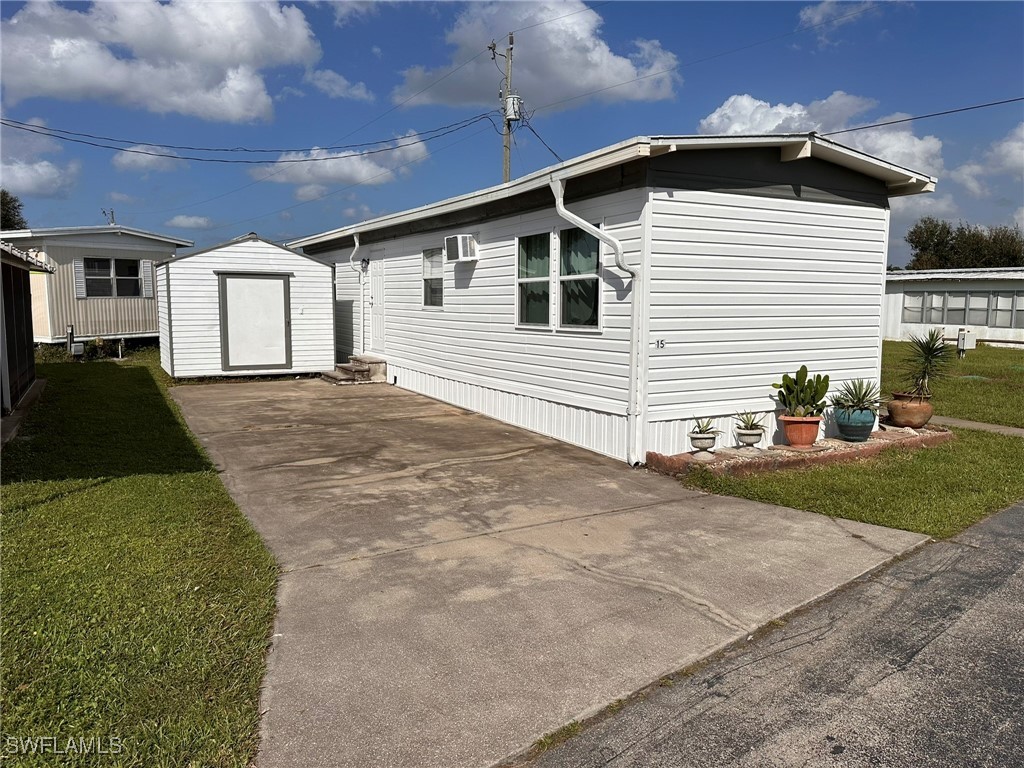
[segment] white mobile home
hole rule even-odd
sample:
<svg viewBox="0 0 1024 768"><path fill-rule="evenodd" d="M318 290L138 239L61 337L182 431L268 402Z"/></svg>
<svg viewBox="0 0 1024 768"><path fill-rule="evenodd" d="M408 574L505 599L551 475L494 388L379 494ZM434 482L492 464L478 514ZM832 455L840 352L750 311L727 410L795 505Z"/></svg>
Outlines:
<svg viewBox="0 0 1024 768"><path fill-rule="evenodd" d="M254 232L225 244L160 263L156 268L161 365L173 377L250 375L322 372L334 368L334 325L331 265L259 238Z"/></svg>
<svg viewBox="0 0 1024 768"><path fill-rule="evenodd" d="M883 329L885 339L906 340L913 335L924 335L930 328L941 327L947 339L956 339L961 328L974 332L978 341L1008 345L1024 345L1024 268L1014 267L955 270L912 270L891 272L887 274Z"/></svg>
<svg viewBox="0 0 1024 768"><path fill-rule="evenodd" d="M864 154L818 136L800 136L640 137L585 155L497 187L290 242L291 246L335 263L339 339L355 353L369 352L387 359L389 379L397 385L630 462L643 463L647 451L675 453L688 448L686 435L694 417L713 417L731 436L730 416L743 411L773 412L770 383L803 364L838 381L854 377L878 378L890 197L934 190L935 179Z"/></svg>
<svg viewBox="0 0 1024 768"><path fill-rule="evenodd" d="M31 279L34 341L44 343L62 342L66 339L69 326L73 326L75 339L82 340L101 338L114 339L158 336L157 312L153 289L153 263L174 256L178 247L192 247L191 241L118 225L15 230L2 232L0 238L34 254L54 269L50 273L33 273Z"/></svg>

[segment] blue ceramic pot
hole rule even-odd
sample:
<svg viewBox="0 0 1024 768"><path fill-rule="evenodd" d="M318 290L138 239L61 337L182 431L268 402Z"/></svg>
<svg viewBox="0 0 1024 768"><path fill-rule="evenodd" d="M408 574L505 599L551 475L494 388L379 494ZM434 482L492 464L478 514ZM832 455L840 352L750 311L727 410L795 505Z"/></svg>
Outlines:
<svg viewBox="0 0 1024 768"><path fill-rule="evenodd" d="M852 442L865 442L871 434L875 421L875 413L870 410L848 410L836 407L834 411L834 415L841 439Z"/></svg>

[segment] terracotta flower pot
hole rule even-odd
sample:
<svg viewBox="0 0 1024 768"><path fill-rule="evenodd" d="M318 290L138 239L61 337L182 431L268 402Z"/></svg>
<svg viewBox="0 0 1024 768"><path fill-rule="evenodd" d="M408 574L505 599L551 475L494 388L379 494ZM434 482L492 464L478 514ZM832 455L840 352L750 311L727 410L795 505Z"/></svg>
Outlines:
<svg viewBox="0 0 1024 768"><path fill-rule="evenodd" d="M810 448L817 439L820 425L822 420L821 416L806 417L780 416L778 420L782 423L786 439L790 446L796 448Z"/></svg>
<svg viewBox="0 0 1024 768"><path fill-rule="evenodd" d="M897 426L918 429L926 425L932 416L934 411L930 401L931 395L921 397L905 393L893 393L893 398L888 404L888 409L891 421Z"/></svg>

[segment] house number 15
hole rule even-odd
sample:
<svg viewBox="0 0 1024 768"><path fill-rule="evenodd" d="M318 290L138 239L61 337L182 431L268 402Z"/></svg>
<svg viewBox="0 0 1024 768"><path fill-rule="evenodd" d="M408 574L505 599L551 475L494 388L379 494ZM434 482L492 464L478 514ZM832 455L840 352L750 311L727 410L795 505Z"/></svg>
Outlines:
<svg viewBox="0 0 1024 768"><path fill-rule="evenodd" d="M659 349L665 348L666 344L664 339L657 339L655 342L655 347Z"/></svg>

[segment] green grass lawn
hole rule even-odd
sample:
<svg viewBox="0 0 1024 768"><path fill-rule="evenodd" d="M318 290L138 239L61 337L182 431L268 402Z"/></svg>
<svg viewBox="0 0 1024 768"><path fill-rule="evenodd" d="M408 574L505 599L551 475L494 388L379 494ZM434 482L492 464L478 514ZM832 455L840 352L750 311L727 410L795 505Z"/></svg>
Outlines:
<svg viewBox="0 0 1024 768"><path fill-rule="evenodd" d="M934 394L932 402L938 415L1015 427L1024 428L1024 350L981 345L978 349L969 351L964 359L954 359L946 377L935 382L932 387ZM886 394L904 389L899 374L899 364L908 343L885 341L883 348L882 392Z"/></svg>
<svg viewBox="0 0 1024 768"><path fill-rule="evenodd" d="M0 628L3 714L0 741L9 749L9 738L55 737L62 749L69 738L118 739L121 754L20 757L16 765L246 766L256 752L259 720L258 697L273 618L277 566L253 529L235 505L166 394L167 379L158 368L156 350L147 349L125 361L39 365L38 374L49 382L16 439L3 450L0 594L4 611Z"/></svg>
<svg viewBox="0 0 1024 768"><path fill-rule="evenodd" d="M937 447L917 450L890 450L874 458L825 467L774 471L747 477L717 477L702 469L690 473L685 484L717 494L736 496L884 526L920 532L939 538L950 536L1024 497L1024 439L958 428L955 441ZM983 346L951 364L949 376L933 385L936 414L1024 428L1024 351ZM884 342L882 393L901 390L898 367L905 343Z"/></svg>

